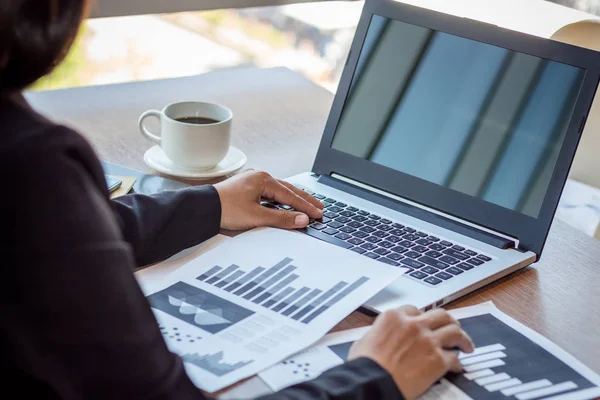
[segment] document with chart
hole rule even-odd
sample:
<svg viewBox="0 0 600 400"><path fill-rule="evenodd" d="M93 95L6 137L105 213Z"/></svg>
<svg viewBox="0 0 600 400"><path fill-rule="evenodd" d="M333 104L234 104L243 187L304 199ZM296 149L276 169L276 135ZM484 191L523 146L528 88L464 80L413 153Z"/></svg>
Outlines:
<svg viewBox="0 0 600 400"><path fill-rule="evenodd" d="M600 397L600 377L550 341L501 312L490 302L479 305L450 311L459 320L463 328L472 338L476 346L475 353L459 355L464 369L463 374L449 374L422 396L421 400L451 399L456 400L482 399L505 400L536 400L541 399L564 400L586 400ZM319 342L259 374L260 378L274 391L317 377L325 371L343 363L346 359L353 342L361 338L369 328L365 327L327 335Z"/></svg>
<svg viewBox="0 0 600 400"><path fill-rule="evenodd" d="M181 356L189 375L197 386L209 392L217 391L239 380L255 374L318 341L337 323L370 298L402 275L405 269L377 262L298 233L267 228L262 228L246 233L229 240L185 265L156 285L143 285L162 332L170 349Z"/></svg>

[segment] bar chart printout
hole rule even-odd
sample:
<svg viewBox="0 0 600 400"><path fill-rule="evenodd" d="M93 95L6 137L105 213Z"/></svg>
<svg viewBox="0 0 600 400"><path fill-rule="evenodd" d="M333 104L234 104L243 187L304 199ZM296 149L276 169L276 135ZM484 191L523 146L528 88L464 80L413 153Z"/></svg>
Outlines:
<svg viewBox="0 0 600 400"><path fill-rule="evenodd" d="M287 257L270 267L256 267L249 272L241 271L239 266L233 264L225 268L217 265L197 277L198 280L232 293L245 299L298 321L307 324L339 302L369 280L368 277L363 276L351 283L342 280L325 289L313 288L305 286L298 288L291 285L301 276L293 272L298 269L293 264L294 259Z"/></svg>
<svg viewBox="0 0 600 400"><path fill-rule="evenodd" d="M182 357L187 373L196 385L207 392L215 392L242 379L253 375L317 341L339 321L403 274L403 269L375 262L367 266L363 257L298 234L274 229L259 229L238 236L201 255L157 283L141 285L148 290L146 294L168 348ZM343 265L344 274L338 274Z"/></svg>
<svg viewBox="0 0 600 400"><path fill-rule="evenodd" d="M422 396L421 400L453 399L458 400L480 399L515 400L580 400L593 399L600 396L600 377L592 372L559 348L536 333L528 334L529 330L502 313L489 302L481 305L451 311L474 341L477 349L472 353L458 355L465 372L461 374L449 374ZM288 386L314 378L326 370L340 364L347 359L351 345L362 337L368 329L360 328L327 335L315 345L260 373L260 377L274 390L280 390Z"/></svg>

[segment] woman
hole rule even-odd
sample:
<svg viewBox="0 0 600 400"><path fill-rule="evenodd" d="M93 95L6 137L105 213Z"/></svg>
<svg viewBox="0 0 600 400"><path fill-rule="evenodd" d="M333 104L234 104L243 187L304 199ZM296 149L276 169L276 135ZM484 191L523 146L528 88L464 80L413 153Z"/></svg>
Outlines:
<svg viewBox="0 0 600 400"><path fill-rule="evenodd" d="M1 235L2 265L0 337L3 392L18 393L20 398L103 399L201 399L205 396L189 381L180 359L168 351L149 306L133 276L133 267L155 262L217 234L220 228L238 230L261 226L297 228L322 215L322 203L300 191L263 173L250 171L219 184L150 196L129 195L110 202L101 165L89 144L77 133L42 118L25 103L20 91L53 69L68 51L88 7L84 0L4 0L0 8L0 164L5 172L3 184L7 189L0 198L3 215ZM317 379L267 397L274 399L334 398L338 399L415 398L449 370L461 370L455 348L472 352L473 343L446 312L439 310L423 314L411 306L381 314L367 336L353 347L348 364L334 368ZM271 199L293 206L298 212L272 210L259 206L259 198Z"/></svg>

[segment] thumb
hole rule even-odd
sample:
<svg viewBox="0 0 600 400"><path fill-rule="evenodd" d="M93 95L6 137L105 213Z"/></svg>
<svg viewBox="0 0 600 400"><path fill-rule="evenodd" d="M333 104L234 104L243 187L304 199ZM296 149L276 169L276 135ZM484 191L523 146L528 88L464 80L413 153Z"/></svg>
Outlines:
<svg viewBox="0 0 600 400"><path fill-rule="evenodd" d="M309 217L303 213L291 211L270 209L262 206L263 210L261 213L259 226L269 226L286 229L292 229L303 228L307 226L309 222Z"/></svg>

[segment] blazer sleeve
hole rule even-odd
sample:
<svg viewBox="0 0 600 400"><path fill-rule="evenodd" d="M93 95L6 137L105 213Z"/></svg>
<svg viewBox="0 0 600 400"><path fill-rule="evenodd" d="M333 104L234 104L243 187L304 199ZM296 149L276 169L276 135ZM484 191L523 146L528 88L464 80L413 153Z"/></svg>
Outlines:
<svg viewBox="0 0 600 400"><path fill-rule="evenodd" d="M216 189L212 186L193 187L177 191L162 192L151 196L138 194L133 194L120 197L111 201L112 208L120 225L124 240L132 246L136 264L141 266L160 261L182 250L202 242L217 234L220 228L221 210L220 198Z"/></svg>
<svg viewBox="0 0 600 400"><path fill-rule="evenodd" d="M270 395L262 397L259 400L302 400L307 399L356 400L386 399L403 400L403 396L389 373L375 362L367 358L360 358L346 363L330 370L313 380L296 385Z"/></svg>

